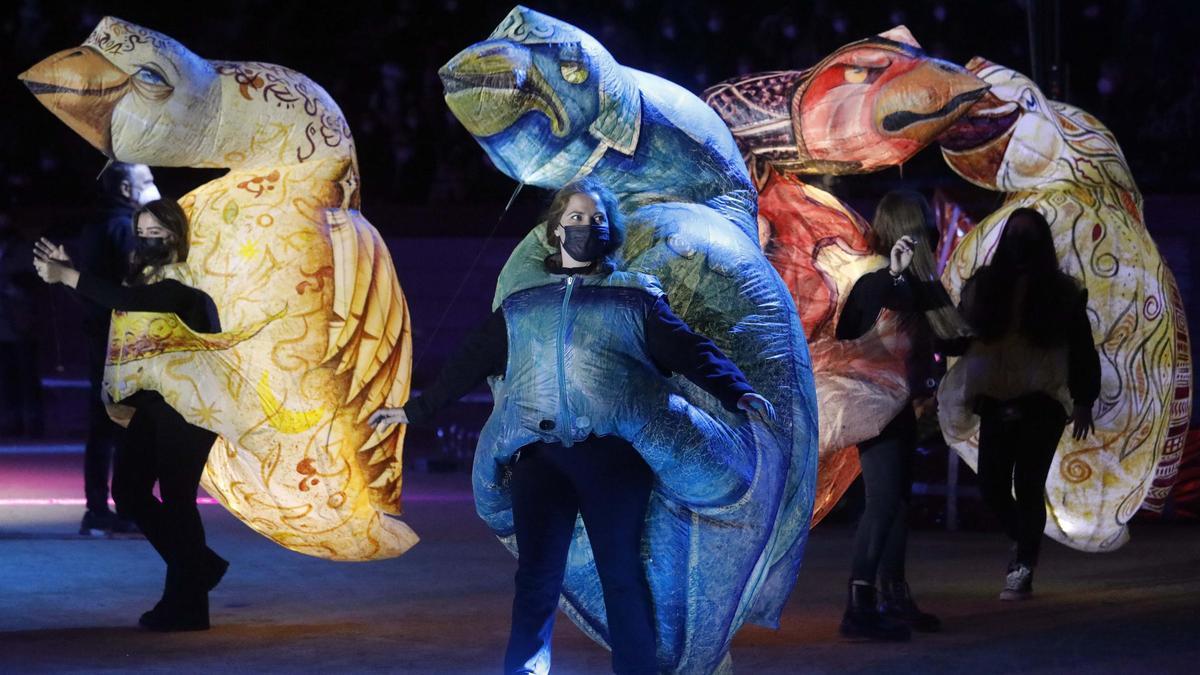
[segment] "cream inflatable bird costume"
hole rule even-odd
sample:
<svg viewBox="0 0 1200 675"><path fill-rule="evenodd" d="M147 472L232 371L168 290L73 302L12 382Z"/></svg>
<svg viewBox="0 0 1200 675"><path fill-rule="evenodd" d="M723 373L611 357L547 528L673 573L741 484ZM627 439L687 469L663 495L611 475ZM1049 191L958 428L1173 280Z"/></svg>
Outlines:
<svg viewBox="0 0 1200 675"><path fill-rule="evenodd" d="M251 528L292 550L328 559L367 560L401 555L418 540L408 525L385 514L399 514L403 426L374 430L365 421L373 409L403 404L409 393L411 354L409 315L388 251L375 228L359 213L359 175L352 136L341 111L325 91L302 74L274 64L202 60L170 37L106 16L82 45L49 57L20 76L41 103L111 159L161 166L228 168L229 172L180 199L192 225L188 262L171 266L166 275L206 291L215 301L227 333L196 335L172 314L114 313L105 378L105 391L116 403L140 389L155 389L190 422L220 434L203 475L204 488Z"/></svg>

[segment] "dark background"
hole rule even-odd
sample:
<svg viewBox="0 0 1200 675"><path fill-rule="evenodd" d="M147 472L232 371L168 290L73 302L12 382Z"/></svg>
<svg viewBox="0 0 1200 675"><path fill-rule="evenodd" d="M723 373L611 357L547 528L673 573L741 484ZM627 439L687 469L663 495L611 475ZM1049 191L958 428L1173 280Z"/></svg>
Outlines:
<svg viewBox="0 0 1200 675"><path fill-rule="evenodd" d="M485 37L512 6L507 2L456 0L315 3L267 1L123 2L12 0L0 12L0 89L5 111L4 133L0 134L0 215L22 228L70 225L67 213L87 200L104 158L35 102L15 78L18 73L51 53L80 44L104 14L112 14L172 36L202 57L275 62L301 71L325 87L344 110L356 139L363 177L364 211L387 236L473 236L488 232L514 184L491 167L484 154L446 109L436 70L459 50ZM1196 193L1200 175L1195 157L1200 126L1200 49L1194 39L1195 3L1185 1L1026 0L951 2L947 0L767 2L760 0L725 1L531 0L527 5L573 23L597 37L622 64L659 74L696 91L727 78L760 70L808 67L839 46L903 22L931 54L962 64L977 54L1031 75L1030 41L1040 46L1042 82L1049 90L1048 67L1058 54L1062 99L1095 114L1117 134L1143 193ZM902 179L909 187L953 186L978 216L996 204L995 195L973 193L946 168L935 149L928 149L901 170L839 180L832 187L842 197L867 204ZM157 170L164 194L178 195L209 178L201 171ZM519 199L516 214L529 215L542 197L533 189ZM517 217L499 231L516 236L528 228L528 221ZM1059 23L1057 53L1053 41L1055 11Z"/></svg>

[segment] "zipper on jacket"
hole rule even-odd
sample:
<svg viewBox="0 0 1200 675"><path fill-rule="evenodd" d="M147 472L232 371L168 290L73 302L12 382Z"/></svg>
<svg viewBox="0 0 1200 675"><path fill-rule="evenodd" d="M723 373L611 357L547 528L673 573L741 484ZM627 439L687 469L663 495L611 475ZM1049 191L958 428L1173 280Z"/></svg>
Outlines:
<svg viewBox="0 0 1200 675"><path fill-rule="evenodd" d="M565 289L561 309L557 345L557 374L559 393L559 436L564 447L571 447L573 443L573 430L569 422L569 411L567 403L567 390L565 370L565 345L569 302L573 291L574 275L568 275L565 281Z"/></svg>

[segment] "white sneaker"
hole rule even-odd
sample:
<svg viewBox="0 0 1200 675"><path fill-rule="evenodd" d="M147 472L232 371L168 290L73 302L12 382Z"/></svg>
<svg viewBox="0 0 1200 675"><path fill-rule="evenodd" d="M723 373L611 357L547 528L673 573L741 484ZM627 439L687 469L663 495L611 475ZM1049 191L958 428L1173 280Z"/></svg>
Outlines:
<svg viewBox="0 0 1200 675"><path fill-rule="evenodd" d="M1032 595L1032 583L1033 569L1023 564L1016 564L1007 572L1004 588L998 598L1003 601L1013 601L1029 599Z"/></svg>

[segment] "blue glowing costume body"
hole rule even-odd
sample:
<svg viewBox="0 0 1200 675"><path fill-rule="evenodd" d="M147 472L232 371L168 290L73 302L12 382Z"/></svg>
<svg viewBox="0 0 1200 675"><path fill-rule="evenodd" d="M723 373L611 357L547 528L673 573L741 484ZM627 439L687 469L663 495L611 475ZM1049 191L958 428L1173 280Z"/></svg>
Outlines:
<svg viewBox="0 0 1200 675"><path fill-rule="evenodd" d="M746 621L774 627L799 569L811 517L817 452L816 399L807 345L788 291L757 245L755 192L729 130L702 101L676 84L620 66L592 37L563 22L517 6L487 40L464 50L441 70L449 106L503 172L522 182L552 189L589 174L605 182L619 197L629 230L621 253L624 271L654 276L677 315L697 332L708 336L745 374L752 387L775 405L779 419L767 425L723 408L716 399L682 377L665 378L636 363L623 370L591 368L577 376L596 379L585 386L614 400L587 404L587 414L559 409L560 383L538 384L556 392L544 412L568 424L624 430L657 478L644 533L646 575L653 595L660 669L669 672L714 672L729 669L728 649L734 633ZM495 534L516 554L506 460L522 439L539 440L506 402L512 381L492 378L496 407L480 438L473 474L477 511ZM514 359L559 357L517 354L529 346L520 326L552 318L532 312L523 318L517 305L532 288L551 293L543 261L551 251L539 226L521 242L500 274L494 307L503 307L510 324L509 377ZM590 637L607 644L604 601L585 529L577 524L565 577L561 607ZM605 323L619 338L638 339L619 308ZM575 354L594 337L577 327L573 334ZM625 276L626 282L657 294L652 283ZM537 349L560 349L554 341Z"/></svg>

